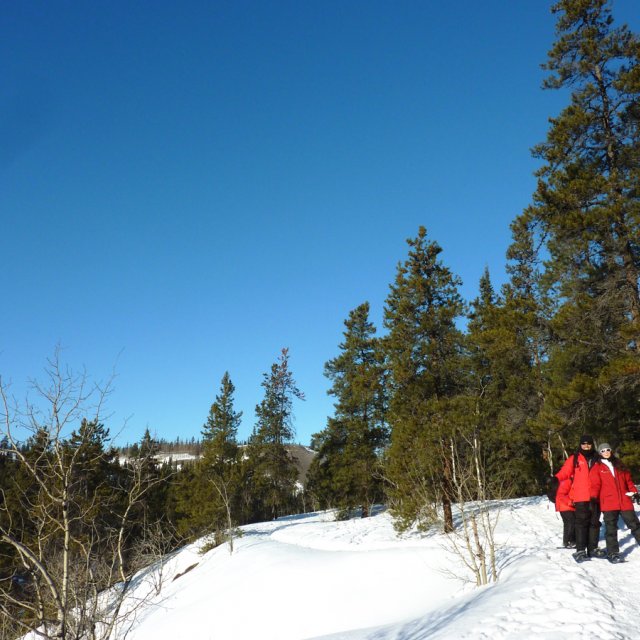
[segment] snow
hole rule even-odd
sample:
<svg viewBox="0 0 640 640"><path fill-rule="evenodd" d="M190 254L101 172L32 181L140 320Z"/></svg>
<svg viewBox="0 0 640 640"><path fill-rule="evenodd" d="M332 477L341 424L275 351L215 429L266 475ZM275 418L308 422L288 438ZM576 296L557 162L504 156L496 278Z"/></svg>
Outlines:
<svg viewBox="0 0 640 640"><path fill-rule="evenodd" d="M244 527L231 555L226 544L201 555L203 540L185 547L168 558L162 567L163 581L160 594L139 611L128 640L309 640L385 640L534 638L541 640L593 637L620 640L638 638L635 588L640 560L640 551L626 527L619 531L621 551L627 562L616 566L598 558L582 564L575 563L569 550L560 549L562 522L546 499L535 497L502 502L496 534L500 580L479 589L469 582L461 560L451 552L445 536L440 532L396 534L389 514L383 511L363 520L335 521L331 512L302 515ZM158 570L156 566L138 579L134 593L140 596Z"/></svg>

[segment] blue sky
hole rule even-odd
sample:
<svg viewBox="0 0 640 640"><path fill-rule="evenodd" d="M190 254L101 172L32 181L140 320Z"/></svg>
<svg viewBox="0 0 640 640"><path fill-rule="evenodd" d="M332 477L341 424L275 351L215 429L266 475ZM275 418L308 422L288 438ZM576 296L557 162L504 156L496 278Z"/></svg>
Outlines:
<svg viewBox="0 0 640 640"><path fill-rule="evenodd" d="M462 295L472 300L485 265L498 286L503 280L510 221L530 202L536 165L528 150L546 136L547 120L565 104L566 95L541 90L542 64L553 40L554 21L546 1L379 2L294 1L156 2L14 2L1 5L0 170L0 246L1 256L0 373L22 397L27 378L40 377L46 360L60 344L64 361L98 380L117 374L108 425L122 442L139 440L146 427L165 439L198 437L226 369L236 386L236 408L245 412L239 436L245 439L253 427L263 376L286 345L293 373L308 400L294 404L299 442L307 443L333 410L322 365L337 354L347 313L367 299L379 329L390 282L420 224L443 247L442 260L463 279ZM633 0L616 0L613 14L638 30L637 7Z"/></svg>

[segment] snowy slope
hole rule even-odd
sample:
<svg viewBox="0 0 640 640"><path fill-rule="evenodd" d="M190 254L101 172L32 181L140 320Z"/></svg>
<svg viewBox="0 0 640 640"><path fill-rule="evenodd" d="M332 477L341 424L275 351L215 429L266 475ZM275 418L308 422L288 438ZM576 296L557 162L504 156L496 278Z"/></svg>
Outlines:
<svg viewBox="0 0 640 640"><path fill-rule="evenodd" d="M298 640L314 638L337 640L393 640L509 638L568 639L590 637L619 640L640 638L640 620L636 609L640 549L625 528L620 533L621 549L628 562L618 566L596 559L578 566L572 559L570 551L556 548L561 539L561 522L545 498L529 498L503 502L497 533L501 575L498 583L478 589L451 574L465 575L459 559L451 554L442 533L396 535L386 512L363 520L333 522L331 513L319 513L246 526L232 556L225 545L200 556L198 542L173 555L163 567L162 592L139 612L129 640ZM137 585L140 594L154 573L150 571Z"/></svg>

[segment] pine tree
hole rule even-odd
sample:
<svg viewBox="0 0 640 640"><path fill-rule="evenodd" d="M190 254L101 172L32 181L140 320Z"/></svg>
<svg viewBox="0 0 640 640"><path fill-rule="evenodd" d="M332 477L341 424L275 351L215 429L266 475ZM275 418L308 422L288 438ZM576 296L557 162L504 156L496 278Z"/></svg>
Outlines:
<svg viewBox="0 0 640 640"><path fill-rule="evenodd" d="M369 303L364 303L350 313L345 323L344 341L339 345L342 353L325 364L325 374L333 383L329 393L336 398L334 417L330 419L324 432L316 436L321 445L309 473L309 489L327 506L336 506L347 510L360 505L363 517L369 514L369 506L382 499L381 469L379 456L387 441L387 429L385 421L386 403L384 381L384 370L374 326L369 320Z"/></svg>
<svg viewBox="0 0 640 640"><path fill-rule="evenodd" d="M234 396L235 388L227 371L221 381L220 393L216 397L202 431L203 438L204 458L208 466L223 466L236 460L238 448L237 441L237 433L241 420L242 412L234 412Z"/></svg>
<svg viewBox="0 0 640 640"><path fill-rule="evenodd" d="M354 506L354 501L350 500L351 490L346 450L348 435L344 422L329 417L326 429L312 435L310 448L317 452L311 464L308 472L306 489L316 509L340 508L344 510L342 515L349 515L346 510Z"/></svg>
<svg viewBox="0 0 640 640"><path fill-rule="evenodd" d="M74 531L77 540L85 536L100 536L109 530L117 527L118 521L119 501L114 492L114 480L120 476L121 470L116 459L116 452L110 445L109 429L97 420L82 419L79 428L73 431L63 447L63 454L68 460L65 466L71 471L69 478L69 492L74 496L73 507L78 524L84 521L90 523L88 530L82 531L78 529ZM105 505L111 505L110 509L104 509ZM84 518L78 517L81 512Z"/></svg>
<svg viewBox="0 0 640 640"><path fill-rule="evenodd" d="M130 464L135 470L129 481L139 482L144 492L144 503L138 505L134 513L130 535L134 539L142 539L150 529L157 524L167 519L167 502L169 498L170 480L172 473L169 465L159 465L157 458L160 447L156 438L152 436L147 426L139 444L137 456Z"/></svg>
<svg viewBox="0 0 640 640"><path fill-rule="evenodd" d="M540 255L535 246L536 240L531 223L520 217L511 224L513 241L507 252L509 281L503 288L504 304L501 312L512 339L510 347L514 354L519 354L520 365L515 369L515 387L509 392L508 417L518 433L530 433L530 442L522 447L532 461L536 461L537 472L529 474L531 481L535 478L541 481L544 477L554 473L559 461L554 451L566 452L566 439L563 425L548 419L546 404L547 393L550 388L549 373L549 356L552 339L551 321L557 308L554 292L545 286Z"/></svg>
<svg viewBox="0 0 640 640"><path fill-rule="evenodd" d="M292 442L295 435L293 420L293 398L304 400L304 395L297 387L289 366L288 348L283 348L279 359L263 377L264 398L256 407L257 422L249 442L249 463L251 470L253 496L257 502L256 518L262 513L263 517L275 518L292 509L298 492L296 485L297 479L297 469L286 445Z"/></svg>
<svg viewBox="0 0 640 640"><path fill-rule="evenodd" d="M503 288L504 297L496 295L491 284L489 273L486 269L480 281L480 292L478 298L472 302L467 334L469 397L468 409L474 416L472 428L478 451L483 455L483 466L487 479L493 486L485 486L487 496L504 497L511 495L529 495L540 490L535 480L541 473L541 447L532 435L530 422L537 414L539 399L536 389L532 334L527 329L527 319L523 306L516 303L518 299L510 285Z"/></svg>
<svg viewBox="0 0 640 640"><path fill-rule="evenodd" d="M149 428L146 427L138 448L137 458L149 465L156 465L156 456L159 451L159 445L156 439L152 437Z"/></svg>
<svg viewBox="0 0 640 640"><path fill-rule="evenodd" d="M444 510L445 531L453 528L451 508L451 420L456 409L451 402L460 392L464 385L460 378L462 368L463 336L455 324L464 312L464 305L458 291L460 280L438 259L442 249L427 237L426 228L420 227L417 238L407 241L410 248L407 260L398 266L396 278L386 302L384 323L389 332L383 342L390 382L389 423L391 427L391 441L386 468L391 502L400 527L405 527L417 521L424 527L434 519L436 502L441 502Z"/></svg>
<svg viewBox="0 0 640 640"><path fill-rule="evenodd" d="M241 420L242 412L234 412L234 396L235 388L227 371L221 381L220 391L210 409L207 420L202 430L203 440L203 455L192 473L181 475L182 486L178 493L180 511L179 532L188 537L194 537L206 532L231 531L240 519L240 493L242 489L242 467L237 440L237 433Z"/></svg>
<svg viewBox="0 0 640 640"><path fill-rule="evenodd" d="M570 103L551 123L546 141L535 148L533 153L543 161L533 202L517 222L536 233L546 252L545 288L560 301L551 325L553 340L550 347L544 418L566 439L574 440L580 432L590 432L615 440L636 434L640 415L636 399L640 388L640 299L637 280L640 274L640 85L640 43L626 26L615 28L608 0L561 0L552 7L557 16L557 39L544 66L550 73L544 86L551 89L572 88ZM628 453L640 451L639 447L627 441Z"/></svg>

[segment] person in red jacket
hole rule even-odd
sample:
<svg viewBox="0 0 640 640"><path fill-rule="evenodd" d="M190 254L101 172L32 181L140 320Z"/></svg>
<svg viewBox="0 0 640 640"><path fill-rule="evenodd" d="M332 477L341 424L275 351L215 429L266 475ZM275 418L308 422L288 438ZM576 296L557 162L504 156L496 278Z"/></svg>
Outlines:
<svg viewBox="0 0 640 640"><path fill-rule="evenodd" d="M618 519L620 516L640 545L640 522L634 510L632 498L640 503L640 496L637 488L633 482L629 471L617 457L613 455L611 446L607 443L602 443L599 448L601 459L590 469L591 491L592 497L599 500L605 525L605 535L608 560L614 564L622 561L619 551L618 534Z"/></svg>
<svg viewBox="0 0 640 640"><path fill-rule="evenodd" d="M575 508L575 519L576 551L573 556L577 562L588 560L592 557L606 557L605 549L599 549L598 544L600 528L600 512L597 499L592 498L590 478L590 470L598 458L591 435L583 435L580 439L580 444L578 450L568 458L555 476L561 483L568 480L572 483L568 495Z"/></svg>
<svg viewBox="0 0 640 640"><path fill-rule="evenodd" d="M559 512L563 522L563 546L566 548L576 548L575 529L575 508L569 496L569 492L571 488L571 480L567 479L559 483L556 494L555 505L556 511Z"/></svg>
<svg viewBox="0 0 640 640"><path fill-rule="evenodd" d="M561 482L554 476L549 478L546 492L549 500L555 504L555 510L560 513L563 523L563 546L566 548L576 548L575 535L575 508L572 501L569 497L569 493L572 483L571 479L566 479Z"/></svg>

